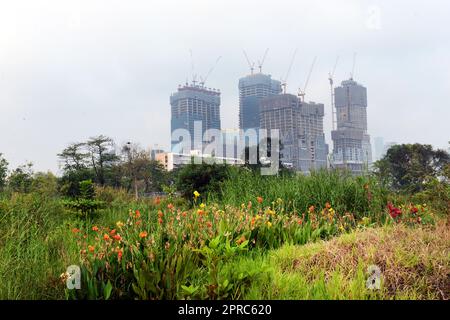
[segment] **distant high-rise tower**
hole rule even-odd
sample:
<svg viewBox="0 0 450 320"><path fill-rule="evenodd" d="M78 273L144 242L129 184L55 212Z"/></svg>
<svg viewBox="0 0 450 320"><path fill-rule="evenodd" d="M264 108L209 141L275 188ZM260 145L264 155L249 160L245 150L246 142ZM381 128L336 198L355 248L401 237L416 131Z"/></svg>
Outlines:
<svg viewBox="0 0 450 320"><path fill-rule="evenodd" d="M221 126L220 117L220 91L215 89L207 88L201 85L191 84L187 84L183 86L179 86L178 91L172 94L170 98L171 110L171 131L178 129L185 129L189 131L191 138L191 150L203 150L203 148L208 141L203 140L204 133L208 129L216 129L220 130ZM194 132L194 122L201 122L202 131ZM174 150L174 148L180 141L171 141L173 152L179 152L179 150ZM196 138L194 134L198 135ZM195 142L201 142L198 144Z"/></svg>
<svg viewBox="0 0 450 320"><path fill-rule="evenodd" d="M251 129L259 129L260 123L260 114L259 110L260 104L260 100L265 97L281 93L281 82L270 78L272 76L261 73L255 73L239 79L239 127L244 130Z"/></svg>
<svg viewBox="0 0 450 320"><path fill-rule="evenodd" d="M334 96L337 120L337 129L332 131L333 149L333 163L336 168L346 168L356 174L361 174L372 163L372 154L370 141L370 137L367 133L367 89L352 79L341 82L341 86L335 88Z"/></svg>
<svg viewBox="0 0 450 320"><path fill-rule="evenodd" d="M384 149L384 141L383 137L376 137L374 138L375 156L375 160L379 160L383 157Z"/></svg>
<svg viewBox="0 0 450 320"><path fill-rule="evenodd" d="M307 103L302 101L299 97L291 94L278 94L261 99L260 106L260 128L269 130L272 129L278 129L282 147L280 159L283 163L288 164L299 171L308 172L314 169L325 168L327 167L328 146L325 142L325 138L323 128L324 105L311 102Z"/></svg>

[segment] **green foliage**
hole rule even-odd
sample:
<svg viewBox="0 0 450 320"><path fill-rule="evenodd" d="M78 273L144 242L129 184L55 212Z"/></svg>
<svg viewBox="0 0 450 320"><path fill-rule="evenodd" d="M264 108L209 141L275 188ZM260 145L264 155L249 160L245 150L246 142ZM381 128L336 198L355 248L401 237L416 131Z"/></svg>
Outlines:
<svg viewBox="0 0 450 320"><path fill-rule="evenodd" d="M450 155L446 152L442 150L433 150L432 145L412 144L393 145L388 151L384 158L375 163L375 173L383 183L396 190L413 193L422 191L426 188L427 180L435 178L441 178L445 177L445 172L446 168L450 162Z"/></svg>
<svg viewBox="0 0 450 320"><path fill-rule="evenodd" d="M6 180L8 167L8 162L3 158L1 152L0 155L0 191L2 191L6 184Z"/></svg>
<svg viewBox="0 0 450 320"><path fill-rule="evenodd" d="M81 216L86 218L90 217L96 213L96 211L104 207L105 203L102 201L94 199L95 195L94 186L91 180L84 180L79 183L80 196L75 199L65 199L60 201L64 206L73 210L76 212L81 214Z"/></svg>
<svg viewBox="0 0 450 320"><path fill-rule="evenodd" d="M185 199L192 199L194 190L206 195L213 192L217 194L220 190L222 182L228 177L228 166L216 164L208 164L204 163L200 164L194 164L192 163L185 166L179 171L176 182L177 189Z"/></svg>
<svg viewBox="0 0 450 320"><path fill-rule="evenodd" d="M349 212L358 217L375 216L386 207L388 191L373 177L354 177L343 172L322 170L313 173L309 176L300 175L262 176L257 172L250 172L237 168L230 168L228 178L221 185L220 191L213 196L213 200L237 207L251 199L262 197L265 205L270 205L279 198L283 199L282 209L293 214L305 211L311 206L320 207L329 202L338 212Z"/></svg>
<svg viewBox="0 0 450 320"><path fill-rule="evenodd" d="M8 178L8 188L14 192L18 192L27 193L31 191L32 184L33 180L33 176L32 163L28 163L28 164L21 166L17 168L12 172Z"/></svg>

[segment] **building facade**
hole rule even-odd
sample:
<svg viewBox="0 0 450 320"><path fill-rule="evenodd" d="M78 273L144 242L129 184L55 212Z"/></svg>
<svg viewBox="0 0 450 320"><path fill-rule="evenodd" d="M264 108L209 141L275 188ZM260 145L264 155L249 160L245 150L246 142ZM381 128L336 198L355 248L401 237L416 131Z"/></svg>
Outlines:
<svg viewBox="0 0 450 320"><path fill-rule="evenodd" d="M333 150L333 166L337 168L345 168L356 174L361 174L368 169L372 161L372 152L371 148L370 137L367 132L367 89L352 79L341 82L341 86L335 88L334 93L337 126L336 130L332 130Z"/></svg>
<svg viewBox="0 0 450 320"><path fill-rule="evenodd" d="M260 104L260 100L265 97L281 93L281 82L273 79L268 75L261 73L255 73L239 79L239 128L243 130L253 129L258 130L260 125L259 110Z"/></svg>
<svg viewBox="0 0 450 320"><path fill-rule="evenodd" d="M269 130L272 129L278 129L282 148L280 156L281 161L287 166L303 172L309 172L313 170L327 167L328 146L325 142L325 138L323 128L324 105L311 102L307 103L302 101L299 97L291 94L278 94L261 99L260 104L260 128Z"/></svg>
<svg viewBox="0 0 450 320"><path fill-rule="evenodd" d="M189 132L191 139L191 150L203 150L204 145L210 142L207 136L204 140L205 131L209 129L215 129L220 130L221 126L220 115L220 91L215 89L207 88L203 86L194 84L187 84L183 86L179 86L178 90L170 96L171 112L171 133L178 129L184 129ZM178 152L181 150L176 150L179 141L171 139L172 152ZM195 126L201 124L201 128L196 128L200 130L195 130Z"/></svg>

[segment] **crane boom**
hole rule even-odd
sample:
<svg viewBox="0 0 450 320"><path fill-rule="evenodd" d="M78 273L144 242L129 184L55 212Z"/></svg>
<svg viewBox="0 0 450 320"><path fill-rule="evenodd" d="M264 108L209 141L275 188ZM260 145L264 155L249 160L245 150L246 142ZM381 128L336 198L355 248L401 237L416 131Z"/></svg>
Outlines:
<svg viewBox="0 0 450 320"><path fill-rule="evenodd" d="M297 51L297 49L295 49L295 50L292 57L290 62L289 67L285 76L282 80L283 93L286 93L286 87L287 83L286 82L290 73L292 67Z"/></svg>
<svg viewBox="0 0 450 320"><path fill-rule="evenodd" d="M244 55L250 68L251 72L252 75L253 73L254 67L255 63L253 63L255 62L251 63L245 50L243 50Z"/></svg>
<svg viewBox="0 0 450 320"><path fill-rule="evenodd" d="M215 68L222 57L220 55L216 60L215 64L210 68L207 74L202 80L200 84L203 86L205 85L206 81L207 80L209 76Z"/></svg>
<svg viewBox="0 0 450 320"><path fill-rule="evenodd" d="M263 65L269 49L268 47L265 51L265 52L261 61L258 61L259 72L262 73L262 67Z"/></svg>

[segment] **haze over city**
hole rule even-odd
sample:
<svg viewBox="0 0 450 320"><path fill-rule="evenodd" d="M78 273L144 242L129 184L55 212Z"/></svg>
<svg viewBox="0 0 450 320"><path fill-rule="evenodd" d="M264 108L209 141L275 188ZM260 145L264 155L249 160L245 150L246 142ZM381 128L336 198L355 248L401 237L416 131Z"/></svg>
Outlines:
<svg viewBox="0 0 450 320"><path fill-rule="evenodd" d="M450 5L441 1L398 1L394 4L380 1L349 1L337 3L333 1L166 1L162 2L80 1L17 1L1 3L0 8L0 111L0 149L12 168L31 160L37 170L58 172L57 154L68 144L101 134L109 135L118 142L133 141L144 147L161 147L168 150L170 142L170 95L193 74L190 49L194 59L194 73L205 76L220 55L220 60L205 85L221 90L221 114L222 128L238 128L238 79L250 73L243 51L247 52L251 60L257 62L270 48L262 70L278 80L286 75L294 49L298 49L287 83L287 92L295 94L303 86L312 61L317 56L304 100L325 103L324 125L327 142L332 149L330 101L328 75L339 55L335 76L336 85L349 78L356 52L354 79L368 88L368 132L372 138L382 136L387 141L428 143L441 148L448 148L450 111L448 107L448 91L450 87L450 46L447 40L450 36L446 23Z"/></svg>

